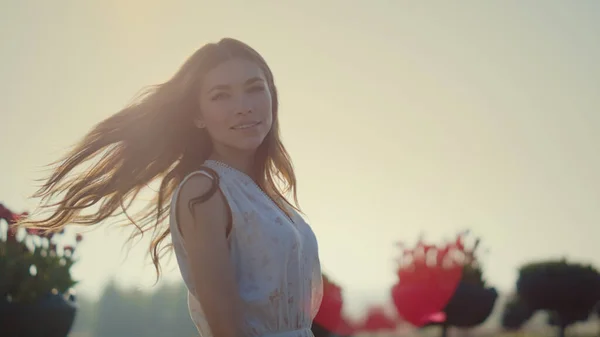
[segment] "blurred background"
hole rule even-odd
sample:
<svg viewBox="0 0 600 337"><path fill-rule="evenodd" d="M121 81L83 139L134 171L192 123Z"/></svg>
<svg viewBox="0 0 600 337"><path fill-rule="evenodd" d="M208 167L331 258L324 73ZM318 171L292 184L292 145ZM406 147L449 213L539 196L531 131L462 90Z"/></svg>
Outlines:
<svg viewBox="0 0 600 337"><path fill-rule="evenodd" d="M343 290L343 315L358 321L372 306L394 307L390 289L398 282L398 241L414 246L420 237L437 244L454 238L466 228L482 239L476 258L488 284L498 291L493 311L472 335L505 333L501 325L505 304L515 293L520 267L538 261L565 261L600 267L600 131L600 38L600 2L593 0L565 1L338 1L217 1L99 0L82 1L0 0L0 75L0 126L0 202L15 214L35 209L36 200L28 199L46 173L44 166L58 159L94 125L122 108L142 87L167 80L198 47L226 36L240 39L259 51L271 66L280 94L283 140L291 153L299 183L299 202L318 238L324 273ZM193 336L197 335L189 318L184 289L175 260L166 261L165 277L154 287L155 271L146 255L148 237L122 248L130 232L107 225L95 229L69 228L64 236L84 235L76 250L77 261L70 270L76 285L78 309L71 337ZM532 317L523 331L546 334L547 318ZM599 334L600 328L593 314L573 334ZM428 334L430 330L401 325L392 335Z"/></svg>

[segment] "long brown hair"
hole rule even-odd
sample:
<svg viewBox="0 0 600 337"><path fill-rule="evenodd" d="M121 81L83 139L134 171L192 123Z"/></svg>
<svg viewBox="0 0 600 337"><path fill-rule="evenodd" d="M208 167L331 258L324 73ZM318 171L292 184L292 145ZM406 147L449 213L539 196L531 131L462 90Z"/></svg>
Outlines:
<svg viewBox="0 0 600 337"><path fill-rule="evenodd" d="M40 210L48 210L50 214L42 220L26 219L18 225L55 232L70 224L93 225L120 214L125 214L129 220L125 225L133 225L138 228L130 235L130 240L149 231L153 232L149 252L159 280L161 272L159 260L171 245L164 242L170 233L169 226L164 223L170 211L170 200L174 191L185 176L199 168L212 152L212 145L207 133L196 128L192 120L198 112L198 99L199 87L206 73L219 64L232 58L242 58L254 62L262 68L272 95L273 123L270 131L256 153L254 173L258 185L273 196L276 202L282 202L297 209L296 180L290 158L280 139L278 116L278 97L272 73L262 56L249 46L235 39L225 38L216 43L206 44L195 52L167 82L149 88L124 109L96 125L65 157L54 163L53 171L33 197L41 199ZM152 182L160 180L160 189L142 211L130 217L128 210L137 195ZM284 197L289 191L294 196L294 206ZM73 172L91 161L95 161L78 173ZM95 209L89 214L83 214L84 210ZM51 201L58 196L59 201Z"/></svg>

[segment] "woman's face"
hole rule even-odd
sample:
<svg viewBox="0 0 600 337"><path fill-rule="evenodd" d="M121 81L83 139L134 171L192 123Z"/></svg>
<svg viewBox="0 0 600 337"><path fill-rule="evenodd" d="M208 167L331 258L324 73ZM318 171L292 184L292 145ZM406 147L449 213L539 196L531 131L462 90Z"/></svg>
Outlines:
<svg viewBox="0 0 600 337"><path fill-rule="evenodd" d="M262 143L271 128L273 118L271 93L262 69L253 62L242 59L232 59L222 63L207 73L200 89L200 113L195 122L197 127L206 129L212 140L215 150L230 149L241 151L255 151Z"/></svg>

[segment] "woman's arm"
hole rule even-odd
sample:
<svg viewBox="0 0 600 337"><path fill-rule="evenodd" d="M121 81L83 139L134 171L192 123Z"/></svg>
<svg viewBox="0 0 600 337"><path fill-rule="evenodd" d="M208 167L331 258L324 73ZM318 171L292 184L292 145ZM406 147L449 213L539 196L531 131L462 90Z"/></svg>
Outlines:
<svg viewBox="0 0 600 337"><path fill-rule="evenodd" d="M186 180L180 189L176 204L177 223L183 237L184 245L190 264L189 268L195 289L195 296L202 306L207 321L214 336L225 337L243 337L241 300L237 288L234 276L234 270L230 260L227 238L230 215L227 203L221 191L217 189L207 200L201 202L193 200L210 193L215 181L200 172Z"/></svg>

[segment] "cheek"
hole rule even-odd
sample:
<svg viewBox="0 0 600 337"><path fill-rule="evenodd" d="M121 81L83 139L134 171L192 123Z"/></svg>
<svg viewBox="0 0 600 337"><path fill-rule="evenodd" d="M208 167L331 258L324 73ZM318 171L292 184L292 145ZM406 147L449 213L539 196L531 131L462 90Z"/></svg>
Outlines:
<svg viewBox="0 0 600 337"><path fill-rule="evenodd" d="M272 120L273 116L272 109L272 103L269 95L255 102L254 107L255 111L259 112L264 120L270 124Z"/></svg>
<svg viewBox="0 0 600 337"><path fill-rule="evenodd" d="M268 114L269 115L265 117L265 123L269 131L271 129L273 122L273 115L271 109Z"/></svg>
<svg viewBox="0 0 600 337"><path fill-rule="evenodd" d="M265 107L263 114L261 118L263 122L263 126L262 128L264 133L266 134L271 130L273 123L273 115L270 103L269 105Z"/></svg>
<svg viewBox="0 0 600 337"><path fill-rule="evenodd" d="M224 105L215 104L210 106L206 106L203 110L202 117L205 123L208 130L214 132L219 132L219 130L225 129L229 128L228 120L229 120L231 113L229 108Z"/></svg>

